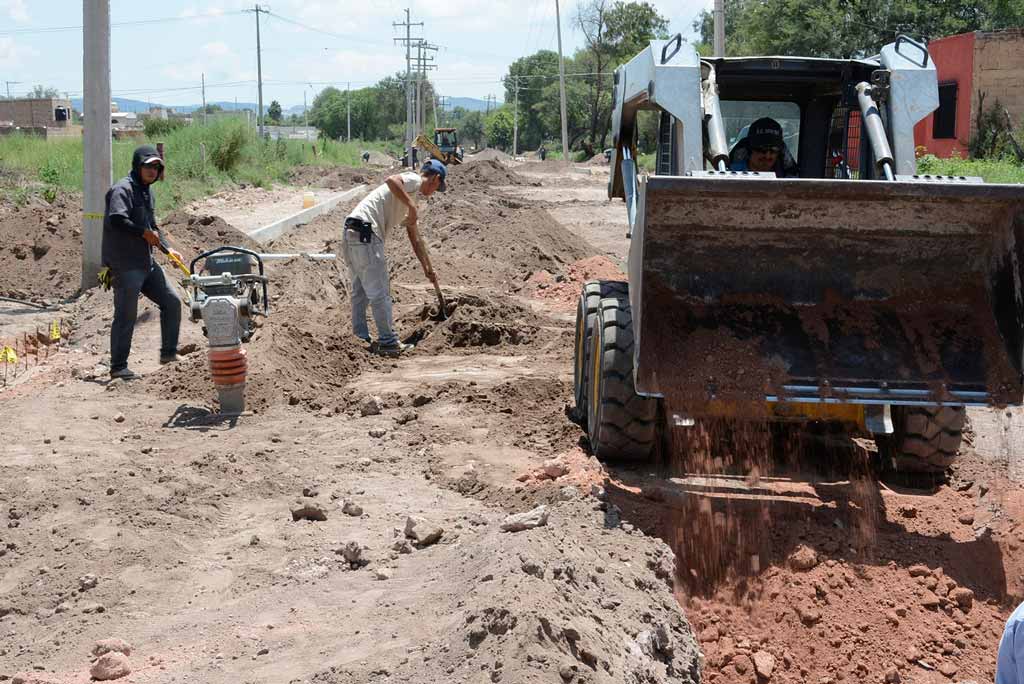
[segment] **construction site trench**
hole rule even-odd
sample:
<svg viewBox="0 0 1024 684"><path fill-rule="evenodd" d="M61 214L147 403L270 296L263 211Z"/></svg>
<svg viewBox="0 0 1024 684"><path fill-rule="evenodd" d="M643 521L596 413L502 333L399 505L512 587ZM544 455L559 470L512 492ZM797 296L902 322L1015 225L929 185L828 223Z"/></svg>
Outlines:
<svg viewBox="0 0 1024 684"><path fill-rule="evenodd" d="M351 332L348 276L343 262L293 259L268 266L271 312L248 345L247 416L219 419L200 326L182 320L182 361L159 367L159 314L143 302L131 358L141 380L109 383L106 370L112 295L95 288L77 298L80 201L0 206L0 296L49 304L49 309L0 306L0 335L22 336L58 319L62 340L36 346L0 390L0 681L84 683L105 649L131 682L508 682L991 682L1002 624L1024 595L1024 498L1015 461L1022 419L1017 411L971 411L972 431L949 478L925 489L879 480L871 466L872 444L827 431L798 432L754 424L738 431L711 424L674 438L697 461L631 466L599 463L571 415L575 305L586 279L624 279L626 209L605 197L606 167L539 162L508 164L492 158L451 168L448 191L421 202L420 224L445 293L456 306L447 321L430 318L434 295L401 231L387 245L398 331L416 350L395 360L375 356ZM184 211L164 217L163 226L186 257L227 243L272 252L340 252L340 227L354 199L271 242L259 245L220 216ZM380 181L384 174L338 170L338 184ZM530 511L541 524L507 532L506 517Z"/></svg>

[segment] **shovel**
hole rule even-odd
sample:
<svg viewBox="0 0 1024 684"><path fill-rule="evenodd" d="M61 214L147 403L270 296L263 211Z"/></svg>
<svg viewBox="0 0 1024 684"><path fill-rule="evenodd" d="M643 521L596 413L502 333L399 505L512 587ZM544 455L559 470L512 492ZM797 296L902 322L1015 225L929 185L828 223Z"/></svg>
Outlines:
<svg viewBox="0 0 1024 684"><path fill-rule="evenodd" d="M434 287L438 300L438 308L436 312L431 308L430 313L430 317L433 319L442 321L447 320L450 312L444 296L436 276L431 281Z"/></svg>

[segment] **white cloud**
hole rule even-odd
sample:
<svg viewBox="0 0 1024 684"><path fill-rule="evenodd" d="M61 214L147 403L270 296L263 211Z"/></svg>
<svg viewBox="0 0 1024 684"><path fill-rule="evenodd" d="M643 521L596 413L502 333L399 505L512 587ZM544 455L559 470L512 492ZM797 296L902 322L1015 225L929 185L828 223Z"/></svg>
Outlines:
<svg viewBox="0 0 1024 684"><path fill-rule="evenodd" d="M21 24L28 23L30 19L26 5L25 0L0 0L0 10L4 11L9 16L11 20Z"/></svg>
<svg viewBox="0 0 1024 684"><path fill-rule="evenodd" d="M9 37L0 36L0 69L7 70L24 68L32 59L39 56L39 52L33 48L19 44Z"/></svg>
<svg viewBox="0 0 1024 684"><path fill-rule="evenodd" d="M201 49L204 56L219 59L230 59L232 58L237 60L237 56L233 51L226 43L219 41L215 41L204 45Z"/></svg>

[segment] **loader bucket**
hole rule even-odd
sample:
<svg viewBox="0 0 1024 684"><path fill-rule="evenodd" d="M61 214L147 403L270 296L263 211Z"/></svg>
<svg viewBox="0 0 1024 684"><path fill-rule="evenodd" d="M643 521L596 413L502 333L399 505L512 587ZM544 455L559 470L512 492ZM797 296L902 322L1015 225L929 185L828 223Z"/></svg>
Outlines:
<svg viewBox="0 0 1024 684"><path fill-rule="evenodd" d="M695 407L723 401L882 404L1016 405L1022 403L1024 200L1024 186L908 180L893 182L757 178L733 176L651 177L640 187L641 221L633 236L630 293L638 342L635 373L638 393L674 398L677 405Z"/></svg>

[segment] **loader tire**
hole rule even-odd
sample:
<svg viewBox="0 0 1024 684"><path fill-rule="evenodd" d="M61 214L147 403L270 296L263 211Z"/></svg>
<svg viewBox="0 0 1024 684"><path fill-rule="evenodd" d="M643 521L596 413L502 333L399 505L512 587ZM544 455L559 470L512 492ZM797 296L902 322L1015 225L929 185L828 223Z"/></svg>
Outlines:
<svg viewBox="0 0 1024 684"><path fill-rule="evenodd" d="M629 302L626 297L610 297L601 299L591 324L588 399L588 436L593 453L602 460L648 462L654 453L657 430L657 400L637 395L634 386L633 362L634 356L634 336Z"/></svg>
<svg viewBox="0 0 1024 684"><path fill-rule="evenodd" d="M589 373L589 347L592 322L598 311L601 299L607 297L614 297L628 299L628 283L617 281L588 281L584 283L577 305L574 354L574 402L573 417L584 429L587 424L588 411L587 392Z"/></svg>
<svg viewBox="0 0 1024 684"><path fill-rule="evenodd" d="M913 474L943 475L955 459L961 443L963 429L966 422L966 410L962 407L943 407L893 406L892 412L895 433L880 445L885 467L891 471Z"/></svg>

